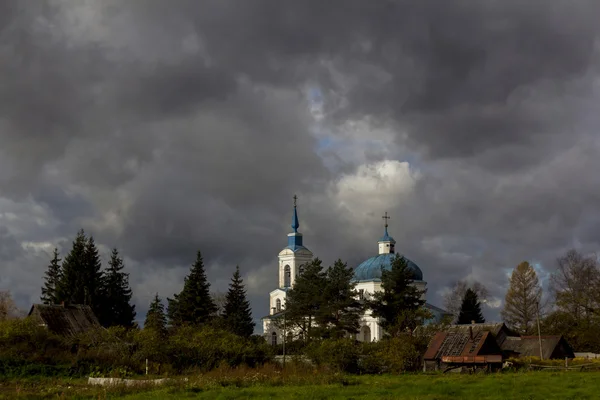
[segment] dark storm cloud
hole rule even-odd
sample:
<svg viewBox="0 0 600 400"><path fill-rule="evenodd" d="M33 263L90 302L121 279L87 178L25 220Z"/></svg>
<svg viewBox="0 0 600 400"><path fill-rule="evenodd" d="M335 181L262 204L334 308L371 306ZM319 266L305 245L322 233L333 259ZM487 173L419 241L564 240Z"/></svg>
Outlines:
<svg viewBox="0 0 600 400"><path fill-rule="evenodd" d="M252 277L264 295L252 288L255 317L262 314L267 293L276 283L275 256L285 242L293 193L300 194L302 230L311 249L327 263L340 256L355 265L376 250L374 240L380 235L379 214L389 210L398 247L422 267L432 292L473 272L501 296L506 270L523 259L539 258L546 266L575 239L590 248L599 244L591 224L599 196L595 136L599 122L593 111L598 99L598 2L516 1L445 2L433 1L214 1L76 2L0 2L0 167L1 197L36 200L54 217L55 235L26 234L17 224L8 228L6 244L31 240L62 243L81 226L107 246L118 245L131 260L132 278L140 292L170 278L164 290L172 291L199 248L205 253L210 278L222 283L239 263L248 274L270 274L265 281ZM397 154L415 159L422 173L408 194L389 198L389 206L374 202L381 189L377 185L354 208L341 204L358 195L349 188L342 197L339 182L364 162L377 162ZM357 152L342 152L336 144L320 149L305 92L318 86L325 118L319 123L326 135L344 137L345 147L362 146ZM369 143L344 136L346 120L370 120L362 139L369 139L369 128L390 129L395 142ZM340 168L328 170L318 154L337 159ZM37 265L22 280L41 275L44 265ZM25 225L35 232L36 218ZM28 287L38 290L39 281L31 281ZM153 293L138 297L144 303Z"/></svg>

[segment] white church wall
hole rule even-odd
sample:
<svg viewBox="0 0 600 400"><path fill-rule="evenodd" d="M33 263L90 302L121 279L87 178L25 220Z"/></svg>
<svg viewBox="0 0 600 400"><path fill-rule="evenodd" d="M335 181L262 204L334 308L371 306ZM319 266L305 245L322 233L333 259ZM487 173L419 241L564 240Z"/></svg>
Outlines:
<svg viewBox="0 0 600 400"><path fill-rule="evenodd" d="M275 313L280 311L284 309L285 308L286 292L280 289L271 292L270 295L270 303L269 314L272 315L273 313L273 309L275 309ZM279 300L280 304L279 305L279 309L277 302Z"/></svg>
<svg viewBox="0 0 600 400"><path fill-rule="evenodd" d="M289 249L285 249L279 253L279 287L286 287L286 266L289 266L289 287L293 286L296 278L299 274L301 266L311 261L313 257L312 253L307 250L299 250L295 253Z"/></svg>

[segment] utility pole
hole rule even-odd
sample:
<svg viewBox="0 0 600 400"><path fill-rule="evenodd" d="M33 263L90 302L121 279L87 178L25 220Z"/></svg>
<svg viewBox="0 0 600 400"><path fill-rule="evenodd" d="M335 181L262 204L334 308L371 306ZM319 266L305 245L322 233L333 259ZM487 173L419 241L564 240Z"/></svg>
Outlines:
<svg viewBox="0 0 600 400"><path fill-rule="evenodd" d="M286 342L287 338L286 325L286 314L284 310L284 316L283 314L284 319L283 346L283 367L285 370L286 358Z"/></svg>
<svg viewBox="0 0 600 400"><path fill-rule="evenodd" d="M543 360L542 345L541 333L540 324L540 316L539 307L539 303L538 301L537 308L537 321L538 335L539 343L540 355L540 359Z"/></svg>

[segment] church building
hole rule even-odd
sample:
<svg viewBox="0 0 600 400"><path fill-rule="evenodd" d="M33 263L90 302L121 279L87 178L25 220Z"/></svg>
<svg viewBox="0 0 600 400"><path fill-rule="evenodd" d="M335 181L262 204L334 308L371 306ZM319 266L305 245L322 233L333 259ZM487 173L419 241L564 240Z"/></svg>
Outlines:
<svg viewBox="0 0 600 400"><path fill-rule="evenodd" d="M264 334L270 344L276 345L283 342L282 331L272 322L283 316L287 292L294 284L295 279L303 272L304 265L310 262L314 257L313 253L303 245L303 236L298 230L299 224L296 201L298 197L294 196L294 207L291 226L294 232L288 234L288 242L286 247L280 252L278 257L279 287L269 293L270 314L262 318ZM390 218L385 212L385 227L384 234L378 241L378 254L365 260L356 267L354 273L354 279L360 299L369 299L373 293L381 291L381 279L382 269L391 270L391 264L396 252L396 241L389 235L387 222ZM361 319L360 329L355 338L360 341L377 341L383 337L383 331L376 318L371 315L371 311L367 310ZM423 293L422 298L426 300L427 284L424 280L422 271L415 263L407 258L408 266L412 273L413 284ZM426 302L425 307L432 313L432 318L424 323L428 324L440 322L449 313Z"/></svg>

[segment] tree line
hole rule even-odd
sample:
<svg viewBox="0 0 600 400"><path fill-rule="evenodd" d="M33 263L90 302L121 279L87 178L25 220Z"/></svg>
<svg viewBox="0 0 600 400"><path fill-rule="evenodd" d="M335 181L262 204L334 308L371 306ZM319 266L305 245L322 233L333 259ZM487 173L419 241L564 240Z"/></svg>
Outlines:
<svg viewBox="0 0 600 400"><path fill-rule="evenodd" d="M353 269L340 259L327 269L317 257L307 264L288 293L285 305L285 321L290 331L306 340L313 338L340 338L356 334L359 329L359 321L367 310L378 318L387 335L393 336L422 324L429 316L421 299L421 294L412 284L411 275L404 257L396 255L391 270L382 272L382 291L365 297L360 296L353 281ZM545 297L534 266L526 261L519 263L512 272L501 311L502 318L509 327L524 335L536 334L540 330L542 334L563 334L577 350L600 352L600 341L596 333L600 327L600 264L595 256L585 256L575 250L571 250L559 258ZM104 270L94 240L80 229L70 251L62 261L56 248L45 275L45 281L42 291L42 301L46 304L72 303L90 305L103 326L115 326L134 327L135 308L131 301L132 293L123 261L117 249L113 249L107 266ZM185 325L217 325L244 337L252 336L254 325L243 282L238 267L233 275L228 291L221 301L212 293L206 276L201 253L198 252L181 291L168 298L166 308L157 293L150 305L145 324L162 332ZM459 281L445 297L444 306L453 317L452 323L486 322L482 312L482 303L488 300L488 291L484 284ZM280 317L275 323L281 325L284 321Z"/></svg>
<svg viewBox="0 0 600 400"><path fill-rule="evenodd" d="M129 282L129 274L124 272L124 262L116 248L112 250L107 267L103 269L101 259L93 237L80 230L72 244L72 248L62 261L56 247L44 276L44 284L41 290L41 299L44 304L81 304L90 306L102 326L106 327L117 326L128 328L135 328L135 306L131 304L132 292ZM197 326L209 323L227 329L233 333L245 337L250 337L254 329L250 306L238 266L234 273L225 298L223 310L219 310L210 292L210 284L207 279L201 253L198 251L196 259L184 281L183 291L167 299L168 305L167 311L157 293L151 303L146 318L145 325L165 335L168 328L176 328L185 325Z"/></svg>
<svg viewBox="0 0 600 400"><path fill-rule="evenodd" d="M511 328L522 335L564 335L575 350L582 351L600 352L600 337L596 334L600 329L600 264L596 255L586 256L572 248L556 260L556 269L550 276L550 281L545 296L537 273L533 265L526 261L519 263L510 274L508 287L501 310L502 320ZM445 297L445 308L453 314L455 323L485 322L481 311L481 301L487 301L489 295L486 286L476 281L470 285L460 280Z"/></svg>

